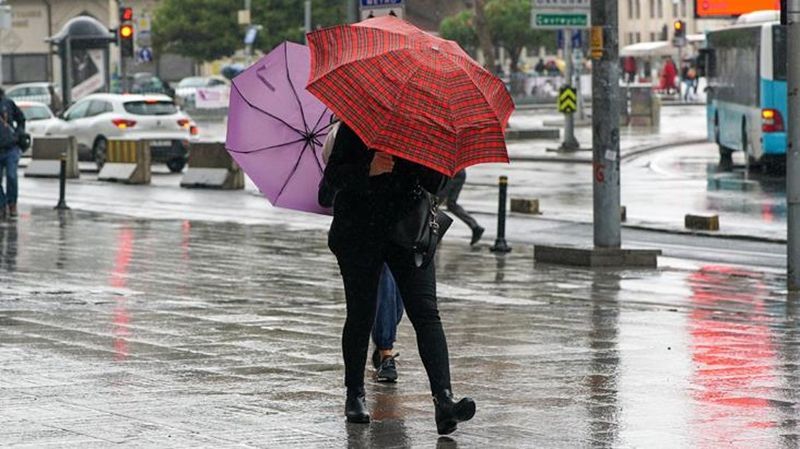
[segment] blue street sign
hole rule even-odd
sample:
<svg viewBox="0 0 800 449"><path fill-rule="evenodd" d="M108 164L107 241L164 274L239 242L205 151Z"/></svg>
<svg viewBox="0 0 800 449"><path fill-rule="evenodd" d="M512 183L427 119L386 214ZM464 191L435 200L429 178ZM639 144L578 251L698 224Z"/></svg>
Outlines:
<svg viewBox="0 0 800 449"><path fill-rule="evenodd" d="M389 5L393 6L398 5L404 4L406 0L361 0L361 7L369 7Z"/></svg>
<svg viewBox="0 0 800 449"><path fill-rule="evenodd" d="M582 48L582 34L581 30L577 30L572 32L572 48ZM564 48L564 30L557 30L557 48Z"/></svg>
<svg viewBox="0 0 800 449"><path fill-rule="evenodd" d="M153 59L153 52L151 48L147 47L144 47L139 49L138 53L138 57L139 61L144 62L151 62Z"/></svg>
<svg viewBox="0 0 800 449"><path fill-rule="evenodd" d="M247 30L247 31L244 38L244 44L247 45L252 45L255 41L258 29L256 27L252 27Z"/></svg>

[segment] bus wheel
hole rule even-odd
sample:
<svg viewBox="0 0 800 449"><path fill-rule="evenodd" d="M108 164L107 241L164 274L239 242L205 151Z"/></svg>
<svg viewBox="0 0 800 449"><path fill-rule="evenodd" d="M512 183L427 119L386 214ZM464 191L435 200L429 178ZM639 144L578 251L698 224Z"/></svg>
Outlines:
<svg viewBox="0 0 800 449"><path fill-rule="evenodd" d="M749 170L754 171L760 165L752 154L752 149L748 139L746 124L747 123L743 122L742 127L741 135L743 152L748 164Z"/></svg>
<svg viewBox="0 0 800 449"><path fill-rule="evenodd" d="M733 167L733 163L732 158L733 150L722 145L719 145L719 169L722 171L731 171Z"/></svg>
<svg viewBox="0 0 800 449"><path fill-rule="evenodd" d="M725 146L720 143L720 139L719 122L718 115L715 114L714 123L714 133L715 141L719 148L719 169L722 171L731 171L733 167L733 163L732 158L733 150Z"/></svg>

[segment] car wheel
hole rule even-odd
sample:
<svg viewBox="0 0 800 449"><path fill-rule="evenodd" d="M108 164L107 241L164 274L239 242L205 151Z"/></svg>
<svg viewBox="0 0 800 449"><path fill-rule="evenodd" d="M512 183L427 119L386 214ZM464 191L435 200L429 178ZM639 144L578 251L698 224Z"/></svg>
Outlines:
<svg viewBox="0 0 800 449"><path fill-rule="evenodd" d="M92 150L93 158L97 166L98 170L102 169L102 168L106 161L107 155L107 139L100 137L95 142Z"/></svg>
<svg viewBox="0 0 800 449"><path fill-rule="evenodd" d="M186 164L186 161L182 159L174 159L167 161L166 164L171 173L178 173L182 172Z"/></svg>

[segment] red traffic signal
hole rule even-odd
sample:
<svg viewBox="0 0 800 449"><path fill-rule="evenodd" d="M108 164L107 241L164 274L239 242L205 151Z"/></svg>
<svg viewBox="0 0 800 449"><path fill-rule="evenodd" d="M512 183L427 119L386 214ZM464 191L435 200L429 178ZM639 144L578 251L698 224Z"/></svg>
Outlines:
<svg viewBox="0 0 800 449"><path fill-rule="evenodd" d="M133 19L133 9L130 7L120 7L119 10L119 20L122 24L122 22L132 21Z"/></svg>

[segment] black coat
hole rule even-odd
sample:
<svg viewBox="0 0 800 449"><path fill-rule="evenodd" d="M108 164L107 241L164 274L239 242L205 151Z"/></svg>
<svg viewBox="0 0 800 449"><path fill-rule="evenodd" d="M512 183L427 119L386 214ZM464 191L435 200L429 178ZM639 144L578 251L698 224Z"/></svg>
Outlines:
<svg viewBox="0 0 800 449"><path fill-rule="evenodd" d="M435 195L441 189L446 178L444 175L415 163L396 157L393 172L371 177L368 170L376 151L369 149L351 128L342 123L337 135L324 175L324 182L337 191L334 203L334 216L329 236L329 243L332 248L363 248L363 245L372 245L387 240L399 218L414 206L414 189L418 184Z"/></svg>

